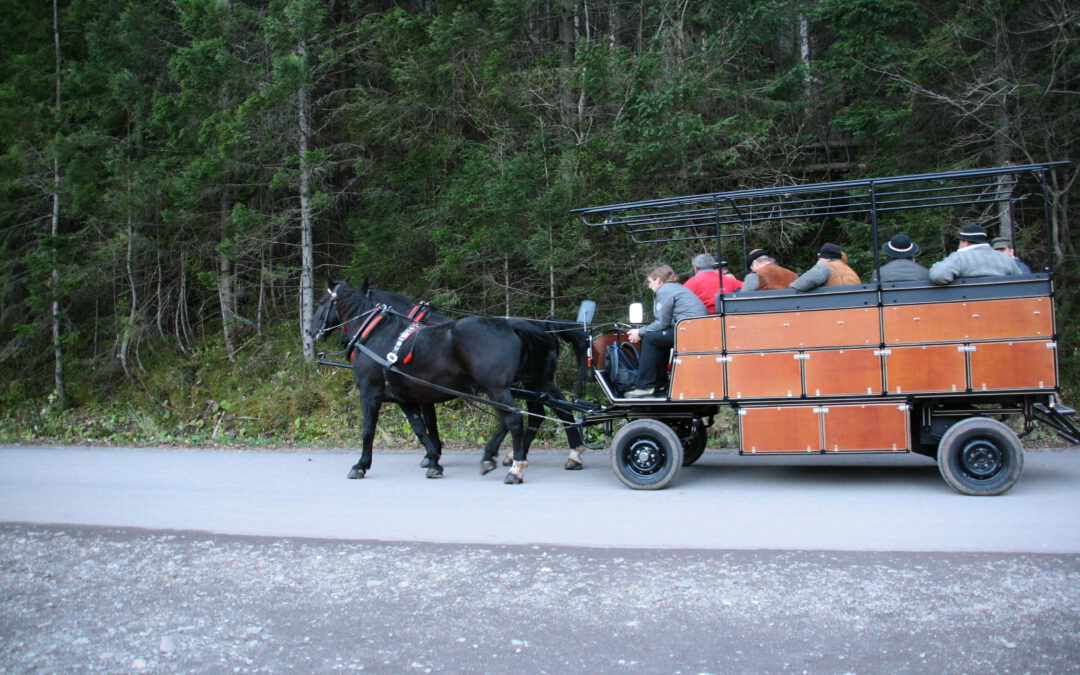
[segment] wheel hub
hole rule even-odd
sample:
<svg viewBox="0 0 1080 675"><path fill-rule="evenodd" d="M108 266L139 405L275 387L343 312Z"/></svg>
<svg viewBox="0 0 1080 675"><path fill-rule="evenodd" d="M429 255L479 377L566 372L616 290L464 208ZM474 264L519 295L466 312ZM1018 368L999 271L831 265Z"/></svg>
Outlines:
<svg viewBox="0 0 1080 675"><path fill-rule="evenodd" d="M655 473L663 463L664 453L652 440L642 439L632 444L627 459L629 467L636 473L643 475Z"/></svg>
<svg viewBox="0 0 1080 675"><path fill-rule="evenodd" d="M961 464L964 472L973 478L984 480L992 477L1001 470L1003 463L1002 451L994 444L985 440L979 439L965 445L960 455Z"/></svg>

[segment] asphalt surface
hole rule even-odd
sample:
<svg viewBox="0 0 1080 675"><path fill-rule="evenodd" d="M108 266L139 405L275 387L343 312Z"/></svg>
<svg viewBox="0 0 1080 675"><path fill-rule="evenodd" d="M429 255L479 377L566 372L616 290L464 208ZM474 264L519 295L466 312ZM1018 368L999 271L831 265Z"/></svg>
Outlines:
<svg viewBox="0 0 1080 675"><path fill-rule="evenodd" d="M478 476L479 453L448 453L445 479L425 480L417 452L376 453L374 471L360 482L344 479L353 453L44 448L0 448L0 672L192 672L709 673L1080 672L1080 479L1080 452L1029 451L1022 480L1004 497L980 498L957 496L942 482L933 463L920 457L748 458L712 450L669 490L637 493L618 484L602 454L587 455L583 472L562 472L562 452L534 452L524 486L503 486L500 473Z"/></svg>
<svg viewBox="0 0 1080 675"><path fill-rule="evenodd" d="M0 521L114 526L203 531L230 534L448 543L535 544L608 547L734 549L1025 552L1080 553L1080 509L1076 506L1080 475L1080 451L1026 452L1024 476L1007 494L994 498L963 497L945 485L933 461L918 455L742 457L731 451L709 451L695 466L684 468L673 487L658 491L630 491L615 478L606 453L586 454L584 471L563 471L564 452L532 452L524 485L504 485L502 468L483 477L479 473L480 452L450 452L444 458L445 478L425 479L418 451L377 452L368 478L348 481L344 476L357 457L350 451L252 451L11 447L0 449Z"/></svg>

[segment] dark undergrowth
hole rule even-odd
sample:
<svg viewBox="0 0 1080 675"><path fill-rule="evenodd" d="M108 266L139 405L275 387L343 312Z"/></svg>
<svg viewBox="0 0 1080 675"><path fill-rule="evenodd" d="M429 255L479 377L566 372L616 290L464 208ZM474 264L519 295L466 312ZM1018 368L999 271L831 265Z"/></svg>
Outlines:
<svg viewBox="0 0 1080 675"><path fill-rule="evenodd" d="M231 362L220 345L212 341L185 355L144 344L140 354L141 366L133 380L124 376L118 365L81 368L77 362L68 369L69 407L59 408L52 394L36 390L24 380L9 376L0 394L0 441L7 443L123 445L294 447L354 448L360 445L362 417L350 370L331 367L318 368L302 360L292 324L277 326L261 340L252 340ZM480 448L495 430L496 418L482 405L454 401L437 405L440 433L447 449ZM398 406L384 404L377 427L376 448L421 448ZM738 417L728 408L722 408L711 430L709 447L737 447ZM541 447L566 448L566 438L552 421L545 421L536 443ZM1026 447L1059 447L1066 443L1050 431L1038 427L1024 441ZM564 353L558 379L564 390L570 392L574 378L572 358ZM1062 401L1077 406L1080 396L1074 386L1065 386ZM601 401L599 389L589 389L585 397ZM1064 355L1061 376L1067 376L1069 357ZM1010 420L1019 433L1021 420Z"/></svg>

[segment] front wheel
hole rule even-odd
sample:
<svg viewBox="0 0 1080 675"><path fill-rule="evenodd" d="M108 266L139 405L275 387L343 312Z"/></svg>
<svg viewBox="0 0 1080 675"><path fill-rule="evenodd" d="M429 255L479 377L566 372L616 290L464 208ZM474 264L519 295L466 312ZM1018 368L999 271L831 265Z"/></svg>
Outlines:
<svg viewBox="0 0 1080 675"><path fill-rule="evenodd" d="M977 496L993 496L1002 494L1014 485L1021 475L1023 464L1023 447L1015 433L1001 422L983 417L970 417L950 426L939 442L937 459L940 473L948 484L962 494Z"/></svg>
<svg viewBox="0 0 1080 675"><path fill-rule="evenodd" d="M630 422L620 429L612 441L612 466L620 481L632 489L653 490L665 488L674 480L683 464L683 447L677 434L667 425L653 419L639 419Z"/></svg>

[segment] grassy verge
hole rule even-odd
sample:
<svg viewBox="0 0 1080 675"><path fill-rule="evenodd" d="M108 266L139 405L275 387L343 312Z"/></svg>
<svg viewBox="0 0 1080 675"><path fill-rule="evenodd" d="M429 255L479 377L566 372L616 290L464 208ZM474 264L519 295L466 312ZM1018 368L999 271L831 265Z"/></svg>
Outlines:
<svg viewBox="0 0 1080 675"><path fill-rule="evenodd" d="M292 326L280 326L262 340L256 341L230 361L219 345L209 344L186 356L146 346L140 360L144 365L134 380L126 379L115 365L77 364L69 376L71 407L60 409L51 395L33 391L24 381L12 376L0 396L0 441L10 443L212 446L303 447L359 448L362 418L350 370L328 367L319 370L302 360ZM481 448L495 428L496 420L486 407L454 401L438 405L439 432L447 448ZM383 405L374 441L377 448L421 448L397 405ZM710 433L710 447L737 447L738 419L729 408L722 408ZM1027 447L1059 447L1066 442L1041 426L1023 440ZM540 446L567 448L565 436L550 422L545 422L536 443ZM564 357L559 382L570 383L573 379L571 359ZM1069 389L1062 398L1067 403L1080 404L1076 391ZM590 399L601 400L598 390L589 392ZM1018 432L1021 420L1011 420Z"/></svg>

